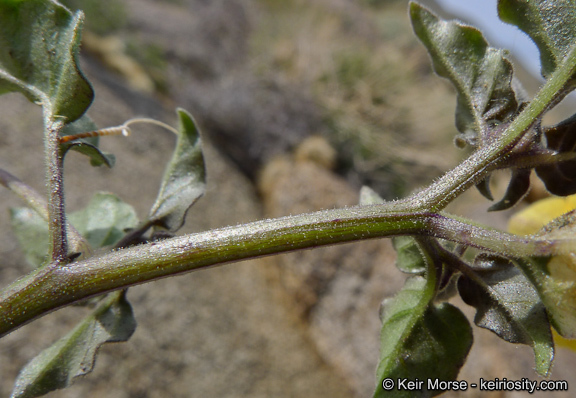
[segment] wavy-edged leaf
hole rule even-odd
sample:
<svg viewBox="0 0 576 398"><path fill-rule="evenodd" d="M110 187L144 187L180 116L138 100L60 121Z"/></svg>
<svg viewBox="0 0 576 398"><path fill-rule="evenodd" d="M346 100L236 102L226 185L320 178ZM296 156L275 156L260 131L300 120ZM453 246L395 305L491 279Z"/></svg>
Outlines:
<svg viewBox="0 0 576 398"><path fill-rule="evenodd" d="M93 368L97 352L101 345L106 343L127 341L134 332L136 325L131 306L126 299L124 292L116 292L111 294L88 316L83 320L69 333L41 353L24 367L17 378L11 398L31 398L40 396L52 391L67 387L77 378L91 372Z"/></svg>
<svg viewBox="0 0 576 398"><path fill-rule="evenodd" d="M498 0L498 11L500 19L505 22L516 26L529 35L539 48L543 77L548 78L562 62L576 43L576 3L572 0Z"/></svg>
<svg viewBox="0 0 576 398"><path fill-rule="evenodd" d="M205 170L199 131L194 120L190 114L182 109L178 109L179 125L179 133L174 153L165 173L157 199L150 212L149 219L155 226L174 231L182 226L187 210L205 193Z"/></svg>
<svg viewBox="0 0 576 398"><path fill-rule="evenodd" d="M535 169L538 176L544 183L548 191L555 195L564 196L571 195L576 193L576 160L567 160L569 161L560 162L539 166ZM543 129L546 140L547 148L561 154L569 153L576 154L576 115L575 115L554 126Z"/></svg>
<svg viewBox="0 0 576 398"><path fill-rule="evenodd" d="M403 378L424 380L431 379L452 380L456 378L472 344L472 331L467 319L457 308L447 303L436 306L431 305L425 279L418 276L408 279L403 289L393 298L384 303L383 322L381 333L381 351L380 360L377 370L377 384L374 397L414 397L414 391L400 390L394 388L388 391L382 388L383 379L392 379L394 383ZM418 391L420 397L431 397L442 393L442 391L427 391L424 384L424 391Z"/></svg>
<svg viewBox="0 0 576 398"><path fill-rule="evenodd" d="M78 66L78 55L83 17L81 11L73 15L67 9L55 1L47 0L35 0L17 1L0 1L0 94L16 91L23 93L27 98L46 107L51 115L65 117L69 122L78 119L90 105L93 99L93 90Z"/></svg>
<svg viewBox="0 0 576 398"><path fill-rule="evenodd" d="M561 336L572 339L576 338L576 265L570 256L562 256L558 257L545 257L514 260L533 281L548 312L553 326Z"/></svg>
<svg viewBox="0 0 576 398"><path fill-rule="evenodd" d="M99 137L92 137L80 139L65 143L61 145L64 155L69 150L73 150L83 154L89 157L92 166L98 166L105 165L111 168L115 163L115 159L114 155L101 152L98 147ZM89 116L85 115L75 121L65 125L61 132L61 136L74 135L98 130L96 125Z"/></svg>
<svg viewBox="0 0 576 398"><path fill-rule="evenodd" d="M500 123L507 122L517 113L518 103L512 86L513 68L504 51L490 47L478 29L455 22L445 22L425 8L415 3L410 3L410 12L413 28L416 34L426 47L431 57L437 74L450 80L458 92L456 116L456 126L461 134L460 139L473 146L481 146L498 134L499 129L493 127Z"/></svg>
<svg viewBox="0 0 576 398"><path fill-rule="evenodd" d="M82 210L70 214L69 220L88 241L92 247L97 248L114 245L125 235L125 231L136 227L139 221L134 208L130 205L124 202L117 196L113 194L100 192L94 195L86 207Z"/></svg>
<svg viewBox="0 0 576 398"><path fill-rule="evenodd" d="M474 321L477 326L490 330L506 341L513 343L526 344L533 348L535 356L536 370L540 375L545 376L549 374L554 354L554 346L546 309L533 285L520 270L507 261L493 256L481 255L479 262L490 264L490 268L485 266L475 271L478 278L471 278L464 275L460 276L458 283L458 290L464 301L477 309Z"/></svg>
<svg viewBox="0 0 576 398"><path fill-rule="evenodd" d="M547 309L553 325L560 335L567 338L576 338L576 209L548 223L537 236L542 240L547 242L548 256L525 258L514 260L534 284L539 293L542 300Z"/></svg>

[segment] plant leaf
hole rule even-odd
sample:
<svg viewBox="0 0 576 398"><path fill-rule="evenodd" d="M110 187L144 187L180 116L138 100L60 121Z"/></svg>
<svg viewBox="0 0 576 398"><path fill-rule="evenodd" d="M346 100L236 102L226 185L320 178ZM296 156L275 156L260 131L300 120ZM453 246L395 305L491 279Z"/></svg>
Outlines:
<svg viewBox="0 0 576 398"><path fill-rule="evenodd" d="M486 198L491 201L494 200L490 187L490 179L491 175L489 173L482 181L477 184L476 185L477 190Z"/></svg>
<svg viewBox="0 0 576 398"><path fill-rule="evenodd" d="M473 340L471 328L465 316L455 307L447 303L429 306L430 298L426 290L426 279L417 276L408 279L403 289L393 298L384 303L380 362L377 369L377 384L374 397L414 397L414 391L393 389L384 391L382 384L385 379L392 379L396 384L399 379L422 380L434 379L449 380L455 379L469 351ZM440 395L443 391L426 391L426 381L418 396L426 397Z"/></svg>
<svg viewBox="0 0 576 398"><path fill-rule="evenodd" d="M190 114L182 109L178 109L179 123L179 133L174 153L165 173L157 199L150 212L149 219L155 226L169 230L174 231L182 226L187 211L205 191L205 171L200 136L195 122Z"/></svg>
<svg viewBox="0 0 576 398"><path fill-rule="evenodd" d="M530 188L530 179L531 169L512 169L512 175L504 197L498 202L488 208L488 211L499 211L508 209L512 207L521 200L528 192Z"/></svg>
<svg viewBox="0 0 576 398"><path fill-rule="evenodd" d="M66 154L68 150L72 149L89 157L92 166L96 166L105 165L111 168L115 162L115 155L102 153L98 147L99 137L88 137L90 138L79 139L71 142L65 143L61 145L63 153ZM85 115L75 121L65 125L61 132L61 136L65 136L94 131L99 129L89 116Z"/></svg>
<svg viewBox="0 0 576 398"><path fill-rule="evenodd" d="M73 15L67 9L55 1L47 0L28 0L24 1L0 1L0 94L16 91L23 93L29 100L41 104L49 110L50 115L65 117L69 123L79 118L90 105L93 99L93 91L89 83L81 72L77 61L83 17L81 11Z"/></svg>
<svg viewBox="0 0 576 398"><path fill-rule="evenodd" d="M576 159L547 165L539 166L535 169L538 176L544 183L548 191L554 195L565 196L576 193ZM576 115L573 116L554 126L543 129L547 144L547 148L559 153L576 153Z"/></svg>
<svg viewBox="0 0 576 398"><path fill-rule="evenodd" d="M396 265L402 272L414 274L421 274L425 272L427 267L420 248L417 242L412 237L406 236L399 236L392 239L393 246L397 253Z"/></svg>
<svg viewBox="0 0 576 398"><path fill-rule="evenodd" d="M515 261L532 282L538 291L541 298L548 311L552 324L559 334L567 338L576 338L576 209L548 223L536 237L546 242L549 256L516 259Z"/></svg>
<svg viewBox="0 0 576 398"><path fill-rule="evenodd" d="M501 123L510 121L517 111L518 105L512 85L513 69L503 50L490 47L478 29L458 23L442 21L427 9L416 3L410 3L410 11L413 28L416 34L426 47L431 57L437 74L450 80L458 92L456 115L456 126L461 135L458 139L478 148L497 135L501 129L496 127Z"/></svg>
<svg viewBox="0 0 576 398"><path fill-rule="evenodd" d="M74 245L77 250L90 251L89 247L96 248L113 245L123 237L126 230L137 226L138 220L134 209L129 205L123 202L115 195L108 193L97 193L91 200L85 209L70 214L68 220L88 242L89 246L81 241ZM36 268L43 264L47 256L49 246L47 221L36 212L28 208L13 208L11 212L11 220L13 229L28 262L32 266Z"/></svg>
<svg viewBox="0 0 576 398"><path fill-rule="evenodd" d="M34 268L36 268L43 264L47 259L49 243L49 234L47 221L43 218L35 211L29 208L25 207L23 208L14 208L10 209L11 224L15 235L25 256L27 263Z"/></svg>
<svg viewBox="0 0 576 398"><path fill-rule="evenodd" d="M106 343L127 341L134 332L136 325L131 306L125 298L124 292L116 292L111 294L94 310L69 333L41 353L24 367L17 378L11 398L31 398L40 396L55 390L64 388L72 384L75 378L88 374L92 371L98 349Z"/></svg>
<svg viewBox="0 0 576 398"><path fill-rule="evenodd" d="M530 345L534 349L536 368L537 372L543 376L549 375L554 354L554 344L546 310L534 286L524 275L521 271L506 260L496 257L482 254L477 257L477 261L484 263L481 269L476 269L477 278L471 278L465 275L460 276L458 283L458 289L464 301L477 309L474 321L477 326L490 330L508 342Z"/></svg>
<svg viewBox="0 0 576 398"><path fill-rule="evenodd" d="M134 209L115 195L110 193L97 193L90 201L88 205L85 209L70 214L69 220L94 248L99 248L113 245L121 239L125 234L125 230L135 228L138 224L138 219Z"/></svg>
<svg viewBox="0 0 576 398"><path fill-rule="evenodd" d="M81 139L76 141L64 144L70 149L87 156L90 158L90 164L95 167L105 165L111 169L115 164L115 155L101 152L99 148L91 144L84 142Z"/></svg>
<svg viewBox="0 0 576 398"><path fill-rule="evenodd" d="M576 42L576 3L571 0L498 0L498 11L500 19L505 22L516 26L529 35L539 48L542 68L542 77L547 78L561 64Z"/></svg>

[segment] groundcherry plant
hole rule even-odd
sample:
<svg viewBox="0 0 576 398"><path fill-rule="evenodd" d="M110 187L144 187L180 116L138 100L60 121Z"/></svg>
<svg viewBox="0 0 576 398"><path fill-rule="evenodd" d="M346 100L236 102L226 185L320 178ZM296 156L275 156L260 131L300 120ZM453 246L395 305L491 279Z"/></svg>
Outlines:
<svg viewBox="0 0 576 398"><path fill-rule="evenodd" d="M488 208L488 212L510 208L528 192L533 170L551 194L564 196L576 193L576 115L554 126L543 126L542 117L576 87L576 2L565 0L499 0L499 18L522 29L539 47L544 84L534 98L528 99L513 74L513 68L506 51L490 47L479 30L459 23L443 21L418 3L408 6L414 31L429 52L435 72L452 83L457 90L456 146L472 148L471 155L431 185L404 199L387 202L367 187L362 190L360 206L267 220L171 238L182 225L187 211L204 192L205 174L199 134L192 116L182 109L177 110L178 121L176 148L167 168L155 203L144 220L138 220L133 208L112 194L97 194L83 211L66 214L62 182L63 161L70 149L87 155L92 165L113 166L114 158L97 148L100 135L129 133L132 120L121 126L99 130L86 114L93 100L93 90L77 65L83 18L81 11L74 14L54 0L0 0L0 93L19 92L43 109L47 198L5 170L0 170L0 183L22 199L26 207L11 210L13 227L28 260L37 266L34 271L0 291L0 337L53 310L78 302L88 306L91 312L77 326L23 368L13 388L12 397L35 397L70 385L75 378L91 371L97 350L103 343L129 340L136 326L125 292L132 285L254 257L357 240L393 237L399 271L411 274L396 296L383 301L380 315L382 321L380 362L376 371L375 396L411 396L412 392L387 390L380 387L386 378L455 380L473 342L471 325L459 309L445 301L457 293L476 310L475 325L489 329L506 341L533 347L536 371L543 376L549 375L554 354L551 326L563 337L576 338L576 212L567 212L533 235L519 236L501 231L446 213L443 209L464 191L475 187L489 200L494 200L488 184L493 171L509 168L512 175L505 195ZM442 391L427 391L425 385L421 396L434 396Z"/></svg>

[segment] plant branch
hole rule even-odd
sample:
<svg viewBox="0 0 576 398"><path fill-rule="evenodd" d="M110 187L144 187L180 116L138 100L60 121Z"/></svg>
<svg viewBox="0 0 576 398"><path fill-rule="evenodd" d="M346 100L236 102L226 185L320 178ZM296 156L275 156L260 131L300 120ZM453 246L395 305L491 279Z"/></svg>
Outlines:
<svg viewBox="0 0 576 398"><path fill-rule="evenodd" d="M49 258L52 263L61 265L67 263L68 249L68 244L66 230L66 222L63 185L63 158L60 150L59 141L60 132L64 125L63 119L54 117L49 106L44 106L44 122L45 136L44 138L45 146L46 178L48 191L48 214L49 236Z"/></svg>
<svg viewBox="0 0 576 398"><path fill-rule="evenodd" d="M397 207L414 210L440 211L445 208L449 203L466 190L483 180L490 171L498 167L498 163L505 159L507 155L527 132L534 126L546 111L556 104L569 92L568 88L576 73L576 46L574 46L561 65L551 76L533 99L513 121L497 140L485 147L480 148L455 168L443 176L426 189L399 202Z"/></svg>
<svg viewBox="0 0 576 398"><path fill-rule="evenodd" d="M177 274L255 257L358 240L407 234L442 238L502 254L511 253L518 255L546 251L548 243L525 237L521 237L479 227L463 220L429 212L408 213L395 211L393 201L384 204L322 211L313 213L261 221L163 240L112 252L75 263L66 267L50 264L8 287L0 294L0 336L48 312L82 299L115 290Z"/></svg>

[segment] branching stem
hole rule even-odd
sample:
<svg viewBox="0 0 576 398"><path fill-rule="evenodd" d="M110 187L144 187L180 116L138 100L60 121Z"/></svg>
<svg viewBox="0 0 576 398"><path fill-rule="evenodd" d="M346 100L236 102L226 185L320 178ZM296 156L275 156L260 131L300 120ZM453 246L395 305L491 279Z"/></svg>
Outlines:
<svg viewBox="0 0 576 398"><path fill-rule="evenodd" d="M115 251L75 263L67 267L46 267L9 286L0 295L0 332L0 336L47 312L88 297L165 277L240 260L296 250L366 239L407 234L442 238L497 253L522 255L546 250L548 243L480 227L467 220L452 218L445 215L427 212L403 213L392 210L393 203L389 202L384 204L331 210L256 222L173 238Z"/></svg>
<svg viewBox="0 0 576 398"><path fill-rule="evenodd" d="M512 258L550 253L550 243L538 237L521 237L479 226L470 221L449 216L440 212L451 201L464 191L480 181L503 160L549 107L558 101L576 70L576 50L572 50L563 63L550 78L534 99L511 124L498 141L480 149L453 170L424 190L404 200L376 205L324 211L224 228L160 241L111 252L104 255L83 260L66 267L60 266L67 262L67 246L62 183L62 168L58 137L64 121L45 115L46 153L49 193L48 207L51 245L50 253L51 263L7 287L0 294L0 336L48 312L85 298L161 278L230 262L290 251L365 239L401 235L427 236L444 239Z"/></svg>

